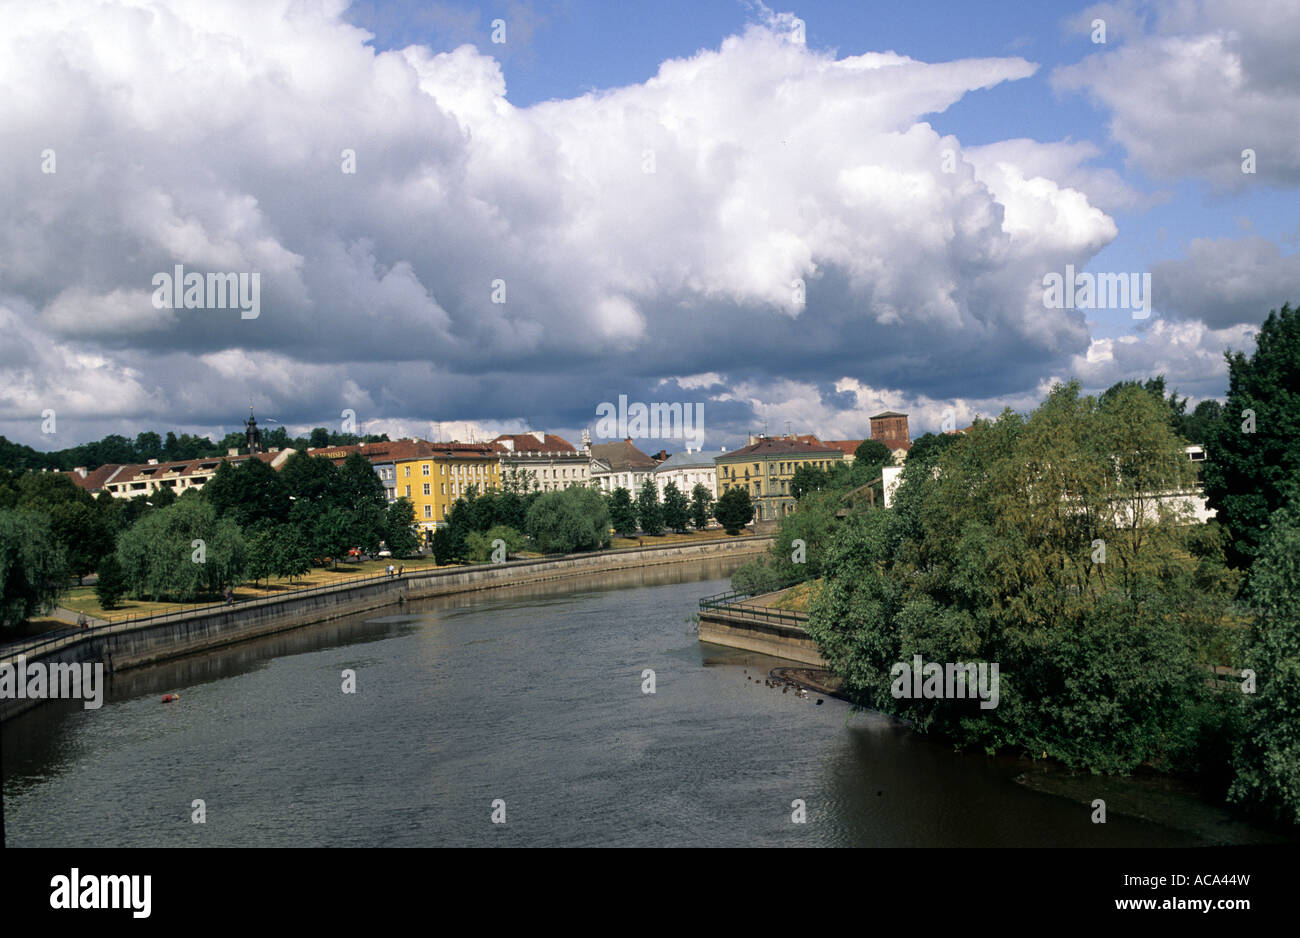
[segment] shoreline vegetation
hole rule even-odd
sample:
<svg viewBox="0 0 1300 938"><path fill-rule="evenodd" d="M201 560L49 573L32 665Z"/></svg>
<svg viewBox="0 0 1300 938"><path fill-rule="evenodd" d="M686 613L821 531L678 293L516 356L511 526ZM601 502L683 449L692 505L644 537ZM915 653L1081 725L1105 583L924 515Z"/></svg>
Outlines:
<svg viewBox="0 0 1300 938"><path fill-rule="evenodd" d="M863 503L833 477L808 478L766 557L739 568L731 585L749 604L808 614L806 630L852 703L898 718L961 751L1055 763L1065 773L1123 778L1151 772L1194 785L1210 802L1288 835L1300 832L1300 625L1300 341L1300 313L1285 306L1263 323L1253 356L1228 354L1228 403L1197 426L1198 439L1188 439L1183 401L1160 380L1121 382L1097 397L1083 395L1079 382L1058 383L1031 413L1010 410L962 430L915 440L888 510ZM895 668L918 657L937 668L1000 667L1000 703L976 710L962 694L938 686L921 695L893 693ZM1189 501L1203 496L1213 519L1199 522ZM1205 454L1202 465L1189 456L1191 445Z"/></svg>

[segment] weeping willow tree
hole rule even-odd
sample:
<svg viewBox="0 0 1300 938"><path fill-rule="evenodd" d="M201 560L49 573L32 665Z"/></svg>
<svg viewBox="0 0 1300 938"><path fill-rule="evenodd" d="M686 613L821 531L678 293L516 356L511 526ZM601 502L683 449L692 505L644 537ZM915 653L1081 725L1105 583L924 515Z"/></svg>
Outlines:
<svg viewBox="0 0 1300 938"><path fill-rule="evenodd" d="M906 468L893 510L848 518L825 554L823 586L812 605L809 629L849 691L864 704L914 720L919 729L944 733L960 744L1048 755L1095 771L1128 771L1140 763L1185 764L1191 759L1208 711L1222 710L1207 684L1207 667L1230 655L1231 601L1237 586L1215 538L1191 518L1194 470L1160 403L1140 389L1124 389L1099 402L1072 383L1054 388L1045 402L1028 416L1007 411L994 421L981 421L932 459ZM999 705L984 710L972 699L895 699L890 668L917 655L927 662L997 663L1000 671Z"/></svg>

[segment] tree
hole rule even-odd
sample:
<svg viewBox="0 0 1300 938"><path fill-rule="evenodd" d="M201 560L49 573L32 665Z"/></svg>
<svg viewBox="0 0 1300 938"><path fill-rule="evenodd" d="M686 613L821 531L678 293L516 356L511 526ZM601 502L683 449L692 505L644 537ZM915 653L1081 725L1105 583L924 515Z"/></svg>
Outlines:
<svg viewBox="0 0 1300 938"><path fill-rule="evenodd" d="M495 542L500 541L505 545L506 557L523 549L526 542L522 533L506 525L497 525L484 532L473 532L467 536L467 555L472 562L484 562L492 559L497 549Z"/></svg>
<svg viewBox="0 0 1300 938"><path fill-rule="evenodd" d="M216 594L226 587L237 585L242 579L247 558L246 544L237 526L229 519L218 519L212 506L201 499L181 499L171 506L151 512L119 538L117 557L134 597L154 600L169 598L181 601L191 601L204 594Z"/></svg>
<svg viewBox="0 0 1300 938"><path fill-rule="evenodd" d="M659 500L658 491L653 479L646 478L636 499L636 510L639 527L646 535L655 536L662 535L664 528L663 512Z"/></svg>
<svg viewBox="0 0 1300 938"><path fill-rule="evenodd" d="M1206 459L1203 476L1206 501L1231 538L1228 555L1234 566L1248 568L1259 552L1271 514L1283 505L1283 486L1300 472L1300 310L1292 310L1289 304L1270 313L1256 337L1256 348L1250 359L1240 352L1225 352L1229 370L1229 388L1222 420L1210 429L1205 443Z"/></svg>
<svg viewBox="0 0 1300 938"><path fill-rule="evenodd" d="M1192 444L1204 444L1223 419L1224 412L1223 405L1216 399L1207 399L1202 401L1197 405L1192 414L1186 416L1183 422L1182 435L1185 440Z"/></svg>
<svg viewBox="0 0 1300 938"><path fill-rule="evenodd" d="M625 488L620 486L615 488L610 496L608 509L612 525L615 531L624 536L630 536L635 534L637 530L637 519L636 510L629 491Z"/></svg>
<svg viewBox="0 0 1300 938"><path fill-rule="evenodd" d="M690 522L690 505L685 494L678 489L674 482L670 481L664 486L663 521L668 528L678 533L684 533Z"/></svg>
<svg viewBox="0 0 1300 938"><path fill-rule="evenodd" d="M309 443L309 448L323 448L330 446L330 433L328 429L323 427L316 427L310 432Z"/></svg>
<svg viewBox="0 0 1300 938"><path fill-rule="evenodd" d="M935 434L927 432L913 442L908 452L905 468L931 464L938 460L939 456L942 452L961 438L960 434L951 433Z"/></svg>
<svg viewBox="0 0 1300 938"><path fill-rule="evenodd" d="M389 505L386 514L384 528L384 541L394 557L400 558L409 556L415 552L418 546L418 538L416 531L414 509L410 500L404 497L400 497Z"/></svg>
<svg viewBox="0 0 1300 938"><path fill-rule="evenodd" d="M71 573L80 579L94 570L102 558L114 549L114 532L90 494L76 486L70 477L61 473L43 473L29 472L17 479L17 508L42 513L49 517L52 532L61 545Z"/></svg>
<svg viewBox="0 0 1300 938"><path fill-rule="evenodd" d="M138 434L135 442L136 458L139 462L146 462L151 459L160 460L164 458L163 441L157 432L147 431Z"/></svg>
<svg viewBox="0 0 1300 938"><path fill-rule="evenodd" d="M562 490L543 493L530 507L527 517L527 532L542 553L566 553L598 549L608 545L609 515L601 495L587 487L575 486Z"/></svg>
<svg viewBox="0 0 1300 938"><path fill-rule="evenodd" d="M795 470L790 483L790 493L797 501L809 492L819 490L825 487L827 483L826 473L818 467L807 465L801 465Z"/></svg>
<svg viewBox="0 0 1300 938"><path fill-rule="evenodd" d="M737 487L726 490L718 499L713 513L728 535L735 535L753 519L754 509L748 492L742 488Z"/></svg>
<svg viewBox="0 0 1300 938"><path fill-rule="evenodd" d="M1300 559L1300 501L1293 496L1286 506L1273 513L1250 575L1248 593L1257 613L1242 665L1257 674L1257 692L1240 694L1246 717L1245 732L1238 734L1234 762L1236 773L1228 798L1261 810L1290 825L1300 825L1300 727L1295 718L1300 709Z"/></svg>
<svg viewBox="0 0 1300 938"><path fill-rule="evenodd" d="M854 454L854 465L861 463L868 466L882 466L888 464L892 461L892 453L886 445L878 440L872 439L866 439L859 444Z"/></svg>
<svg viewBox="0 0 1300 938"><path fill-rule="evenodd" d="M122 598L126 595L128 584L121 566L114 554L110 554L103 559L98 567L95 593L101 607L106 610L116 609Z"/></svg>
<svg viewBox="0 0 1300 938"><path fill-rule="evenodd" d="M0 628L15 627L27 619L52 607L66 587L68 576L67 562L63 546L52 530L49 518L42 513L20 510L0 510Z"/></svg>
<svg viewBox="0 0 1300 938"><path fill-rule="evenodd" d="M1162 497L1189 487L1194 471L1168 418L1168 406L1142 388L1125 387L1101 401L1080 395L1077 383L1055 387L1040 407L1026 417L1007 410L995 421L981 421L945 449L932 465L908 463L895 510L846 517L825 552L823 582L813 598L808 628L822 653L858 702L910 719L919 730L940 732L958 745L1040 752L1093 771L1128 771L1145 761L1174 767L1190 757L1204 724L1225 706L1206 688L1206 669L1218 656L1236 587L1234 576L1220 576L1205 560L1204 533L1178 499ZM1000 666L999 702L990 710L949 694L918 699L895 696L897 667L907 667L917 654L930 663L996 663Z"/></svg>
<svg viewBox="0 0 1300 938"><path fill-rule="evenodd" d="M213 477L203 487L201 496L213 505L218 517L228 517L242 529L248 529L263 521L279 524L287 520L290 504L286 480L264 460L250 458L240 466L222 461Z"/></svg>
<svg viewBox="0 0 1300 938"><path fill-rule="evenodd" d="M692 522L697 530L703 530L707 527L709 518L712 512L713 495L703 483L697 483L692 490L691 507L691 516Z"/></svg>

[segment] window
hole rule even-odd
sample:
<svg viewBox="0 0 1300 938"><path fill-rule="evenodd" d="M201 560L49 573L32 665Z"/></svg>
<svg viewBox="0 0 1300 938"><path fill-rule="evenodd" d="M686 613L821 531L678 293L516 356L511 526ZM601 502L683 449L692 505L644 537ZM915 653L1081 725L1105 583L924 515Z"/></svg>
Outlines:
<svg viewBox="0 0 1300 938"><path fill-rule="evenodd" d="M432 519L432 506L428 504L424 504L424 515L425 519Z"/></svg>
<svg viewBox="0 0 1300 938"><path fill-rule="evenodd" d="M445 482L441 484L441 493L444 497L447 493L447 487Z"/></svg>
<svg viewBox="0 0 1300 938"><path fill-rule="evenodd" d="M439 473L445 477L447 473L447 468L446 464L442 464L440 467L441 472Z"/></svg>
<svg viewBox="0 0 1300 938"><path fill-rule="evenodd" d="M430 476L430 467L428 463L423 463L421 466L422 471L422 475L426 476Z"/></svg>
<svg viewBox="0 0 1300 938"><path fill-rule="evenodd" d="M405 477L409 478L411 473L410 470L410 466L408 465L404 467L405 471Z"/></svg>
<svg viewBox="0 0 1300 938"><path fill-rule="evenodd" d="M423 495L428 497L431 493L431 487L430 483L423 483Z"/></svg>

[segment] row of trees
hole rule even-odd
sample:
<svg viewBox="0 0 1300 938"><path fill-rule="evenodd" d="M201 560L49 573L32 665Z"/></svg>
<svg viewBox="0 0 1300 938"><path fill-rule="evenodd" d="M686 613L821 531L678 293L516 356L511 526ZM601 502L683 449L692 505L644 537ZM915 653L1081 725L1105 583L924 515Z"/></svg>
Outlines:
<svg viewBox="0 0 1300 938"><path fill-rule="evenodd" d="M508 553L527 548L543 553L567 553L608 547L612 532L625 536L660 536L667 530L685 532L691 526L704 530L715 511L719 520L734 521L734 516L720 500L716 508L710 490L700 483L694 487L689 501L673 482L667 483L662 501L654 481L646 480L635 498L622 486L607 495L593 487L573 486L560 491L540 492L530 486L526 475L505 477L501 491L480 492L473 486L449 509L447 524L436 531L431 545L438 564L468 560L481 561L491 556L491 544L498 538L506 543ZM751 519L753 509L733 528L732 534Z"/></svg>
<svg viewBox="0 0 1300 938"><path fill-rule="evenodd" d="M243 431L233 431L215 443L207 437L169 431L164 437L153 431L143 431L133 439L113 433L100 440L60 450L45 452L0 437L0 467L13 471L46 469L67 471L80 466L92 470L102 465L146 463L152 458L162 462L220 456L232 448L243 448L246 442ZM314 428L307 436L291 437L283 426L261 429L263 448L296 449L302 451L312 448L387 441L387 435L361 435L331 431L323 427Z"/></svg>
<svg viewBox="0 0 1300 938"><path fill-rule="evenodd" d="M1206 401L1192 412L1158 380L1120 383L1095 398L1084 396L1076 382L1056 387L1035 411L978 422L965 434L921 437L910 451L892 510L834 516L846 491L827 484L802 490L797 510L782 522L779 545L767 563L737 572L737 587L762 589L790 576L820 577L812 596L809 627L823 654L857 701L908 719L963 746L1048 754L1069 765L1094 771L1127 772L1140 765L1197 774L1210 790L1290 825L1300 821L1300 606L1300 314L1285 306L1262 325L1253 354L1230 353L1227 405ZM999 703L989 710L966 698L895 698L895 665L918 655L926 662L998 663L1000 671ZM1188 442L1204 443L1203 492L1216 520L1195 525L1185 500L1168 494L1195 492L1196 469L1183 452ZM1209 668L1220 663L1247 669L1256 677L1224 690L1211 686Z"/></svg>

